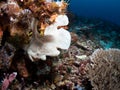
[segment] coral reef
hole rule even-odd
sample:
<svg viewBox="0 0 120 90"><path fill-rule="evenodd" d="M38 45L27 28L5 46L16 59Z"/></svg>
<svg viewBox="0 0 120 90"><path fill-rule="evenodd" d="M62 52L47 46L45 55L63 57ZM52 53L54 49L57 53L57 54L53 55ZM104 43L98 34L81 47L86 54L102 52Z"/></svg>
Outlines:
<svg viewBox="0 0 120 90"><path fill-rule="evenodd" d="M69 4L70 0L1 0L0 3L0 89L5 90L9 89L12 90L92 90L92 88L96 90L118 90L119 86L118 82L119 82L120 74L119 59L120 53L119 49L115 49L105 50L99 49L97 48L102 48L102 46L107 47L113 47L113 42L108 46L107 42L109 41L110 36L114 35L118 36L116 31L109 34L100 36L101 31L95 29L104 28L109 29L109 27L104 26L102 21L94 21L86 19L80 18L81 22L79 22L79 19L71 13L66 11ZM115 37L111 41L120 39ZM97 39L93 36L94 34L99 37ZM72 32L67 31L68 28ZM110 25L114 28L115 26ZM99 43L99 39L101 40ZM81 26L77 25L80 24ZM97 49L99 50L95 51Z"/></svg>
<svg viewBox="0 0 120 90"><path fill-rule="evenodd" d="M56 49L58 48L63 49L68 49L70 45L71 39L70 33L65 29L63 28L68 25L69 21L67 15L66 17L67 2L63 1L65 0L59 1L52 1L40 0L42 1L36 0L31 1L22 0L24 1L19 0L15 1L16 0L8 0L0 3L1 4L0 9L1 9L0 13L1 24L0 22L1 36L2 40L6 35L6 38L3 44L3 41L1 41L1 42L3 46L6 41L14 45L16 48L17 49L21 48L25 50L32 61L34 61L33 58L42 59L42 60L46 60L46 56L55 56L59 55L60 52ZM6 32L9 34L7 35L6 33L4 37L4 34ZM63 36L65 37L61 37L61 35Z"/></svg>
<svg viewBox="0 0 120 90"><path fill-rule="evenodd" d="M70 31L75 32L81 37L84 35L86 39L87 38L95 42L97 41L97 43L99 43L102 47L102 48L106 49L113 48L119 48L120 50L120 39L119 41L120 33L119 35L120 31L120 26L115 24L112 22L107 21L99 18L91 18L83 16L75 16L75 15L73 16L70 14L67 15L69 16L71 21L70 22L70 27L69 25Z"/></svg>
<svg viewBox="0 0 120 90"><path fill-rule="evenodd" d="M14 82L13 82L9 85L9 89L18 89L20 90L25 89L25 90L29 89L33 89L44 90L44 89L51 90L62 90L60 89L67 90L74 90L78 89L87 90L91 90L91 86L92 87L89 82L85 75L86 75L86 71L85 66L88 64L86 63L90 63L89 57L92 53L93 50L97 48L96 44L95 44L91 41L89 44L86 39L80 38L79 37L77 34L73 33L71 33L72 38L72 42L71 45L68 50L61 50L60 49L61 53L58 57L47 57L47 61L39 60L35 62L31 62L28 57L26 57L24 53L26 51L22 50L18 50L15 52L15 56L13 58L11 67L12 69L12 71L16 71L18 73L17 77ZM81 44L84 43L85 47L86 47L91 49L84 49L82 45L84 44ZM82 43L80 44L80 45L76 43ZM2 77L2 74L1 75Z"/></svg>
<svg viewBox="0 0 120 90"><path fill-rule="evenodd" d="M66 13L68 4L67 1L61 0L62 1L46 0L2 0L4 1L0 1L0 50L0 70L4 72L2 72L0 74L3 75L2 73L9 73L8 74L12 72L17 71L18 75L18 77L23 78L33 77L34 75L40 76L44 74L44 75L50 72L51 70L52 65L50 64L53 60L49 60L50 56L57 56L60 54L60 50L57 49L68 49L70 45L71 41L71 37L70 32L66 30L69 23L68 17L67 17ZM30 64L33 68L34 69L29 68L28 70L28 67ZM37 60L48 60L44 62ZM38 62L34 63L30 62L33 61L38 61ZM43 67L40 63L43 63ZM35 73L33 76L33 72L36 72ZM10 80L6 80L4 81L8 81ZM7 86L6 89L8 88Z"/></svg>
<svg viewBox="0 0 120 90"><path fill-rule="evenodd" d="M91 64L88 64L87 69L88 73L87 75L90 80L92 85L93 85L94 89L95 90L107 90L105 89L112 90L119 90L120 88L120 65L119 67L120 63L120 50L118 49L108 49L110 50L97 49L90 57L91 61Z"/></svg>

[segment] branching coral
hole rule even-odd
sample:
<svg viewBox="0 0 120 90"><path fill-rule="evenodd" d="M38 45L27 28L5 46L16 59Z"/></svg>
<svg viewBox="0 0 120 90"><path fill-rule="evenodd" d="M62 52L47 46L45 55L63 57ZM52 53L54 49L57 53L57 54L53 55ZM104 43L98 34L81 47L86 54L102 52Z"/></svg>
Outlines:
<svg viewBox="0 0 120 90"><path fill-rule="evenodd" d="M92 63L87 66L88 72L88 76L94 88L94 90L120 90L120 50L118 49L110 49L108 50L98 49L91 55L91 59Z"/></svg>

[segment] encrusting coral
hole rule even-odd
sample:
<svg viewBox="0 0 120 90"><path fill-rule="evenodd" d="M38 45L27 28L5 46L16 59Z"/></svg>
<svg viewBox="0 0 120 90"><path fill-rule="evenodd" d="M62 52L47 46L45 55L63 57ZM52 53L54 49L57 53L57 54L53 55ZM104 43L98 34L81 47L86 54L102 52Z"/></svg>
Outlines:
<svg viewBox="0 0 120 90"><path fill-rule="evenodd" d="M120 50L118 49L110 49L108 50L98 49L91 55L90 59L91 57L91 64L88 64L87 67L88 74L87 75L90 80L92 85L94 88L94 90L120 90Z"/></svg>

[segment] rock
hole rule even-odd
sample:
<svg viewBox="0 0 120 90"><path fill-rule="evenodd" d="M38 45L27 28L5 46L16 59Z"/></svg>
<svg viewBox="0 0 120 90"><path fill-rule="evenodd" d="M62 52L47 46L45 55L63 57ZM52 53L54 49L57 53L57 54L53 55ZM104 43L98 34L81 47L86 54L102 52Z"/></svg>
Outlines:
<svg viewBox="0 0 120 90"><path fill-rule="evenodd" d="M83 60L87 59L88 58L87 55L82 55L80 56L76 55L76 58Z"/></svg>
<svg viewBox="0 0 120 90"><path fill-rule="evenodd" d="M79 38L77 34L72 32L70 33L71 35L71 39L72 43L76 43L77 42Z"/></svg>

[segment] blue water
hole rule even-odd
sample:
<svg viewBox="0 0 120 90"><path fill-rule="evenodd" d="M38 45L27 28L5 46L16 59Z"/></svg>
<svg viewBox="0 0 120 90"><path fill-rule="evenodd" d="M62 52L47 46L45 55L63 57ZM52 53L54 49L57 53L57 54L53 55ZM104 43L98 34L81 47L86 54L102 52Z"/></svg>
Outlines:
<svg viewBox="0 0 120 90"><path fill-rule="evenodd" d="M105 49L114 48L120 48L120 0L71 0L69 6L68 10L74 14L75 16L72 20L70 26L71 27L70 30L75 32L80 36L85 35L88 39L93 40L91 41L97 40L100 45Z"/></svg>
<svg viewBox="0 0 120 90"><path fill-rule="evenodd" d="M95 17L107 20L117 24L120 25L120 0L71 0L70 3L69 7L70 11L71 11L78 15L83 16L91 17Z"/></svg>

